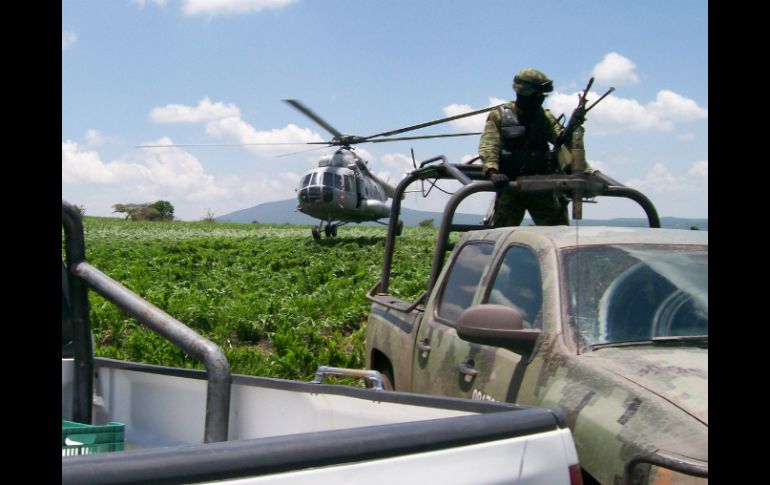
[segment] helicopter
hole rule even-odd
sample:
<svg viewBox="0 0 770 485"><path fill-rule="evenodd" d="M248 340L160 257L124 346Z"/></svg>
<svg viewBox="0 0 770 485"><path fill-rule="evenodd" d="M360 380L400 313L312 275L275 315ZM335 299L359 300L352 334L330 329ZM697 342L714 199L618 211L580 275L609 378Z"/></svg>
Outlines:
<svg viewBox="0 0 770 485"><path fill-rule="evenodd" d="M394 137L399 134L487 112L498 107L494 106L368 136L362 136L343 134L295 98L283 100L314 121L334 137L329 141L299 142L295 144L338 147L334 154L321 157L316 167L304 174L295 190L297 194L297 210L319 220L319 224L311 228L312 237L318 241L323 233L327 238L336 237L338 227L350 223L374 222L384 225L388 224L379 219L389 218L391 206L389 201L395 193L395 187L375 175L368 167L368 162L357 155L354 146L363 143L374 143L478 135L482 132L474 132ZM223 145L165 145L137 145L138 148L201 146L227 146ZM403 229L403 221L398 220L396 234L400 235ZM236 145L271 145L287 143L245 143ZM293 155L289 153L278 156Z"/></svg>
<svg viewBox="0 0 770 485"><path fill-rule="evenodd" d="M478 110L369 136L344 135L296 99L286 99L285 101L316 122L333 136L332 140L324 142L306 142L306 144L320 144L339 147L333 154L321 157L316 168L304 174L295 190L297 194L297 210L319 220L319 224L311 228L313 239L320 240L322 232L327 238L336 237L338 227L351 223L374 222L385 225L380 219L390 217L390 201L396 191L394 186L378 177L369 169L368 162L356 154L353 145L369 142L375 143L433 138L479 135L479 132L400 137L392 137L398 134L490 111L496 107ZM398 220L396 234L400 235L403 229L403 221Z"/></svg>

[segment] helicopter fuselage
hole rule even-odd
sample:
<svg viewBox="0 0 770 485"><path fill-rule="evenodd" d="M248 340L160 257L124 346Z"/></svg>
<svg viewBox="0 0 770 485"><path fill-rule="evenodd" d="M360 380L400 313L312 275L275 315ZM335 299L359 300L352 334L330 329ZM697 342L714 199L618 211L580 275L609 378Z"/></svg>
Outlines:
<svg viewBox="0 0 770 485"><path fill-rule="evenodd" d="M307 173L297 189L298 210L312 217L327 221L364 222L377 220L389 217L390 207L384 189L376 182L359 171L339 166L322 166Z"/></svg>

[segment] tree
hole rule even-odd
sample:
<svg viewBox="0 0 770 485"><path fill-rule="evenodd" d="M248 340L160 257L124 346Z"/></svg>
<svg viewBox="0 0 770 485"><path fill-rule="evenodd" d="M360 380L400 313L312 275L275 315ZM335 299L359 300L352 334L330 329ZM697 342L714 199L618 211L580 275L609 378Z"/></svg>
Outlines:
<svg viewBox="0 0 770 485"><path fill-rule="evenodd" d="M113 205L113 213L126 213L125 220L143 221L173 220L173 213L174 209L170 202L160 200L153 203L129 204L117 204Z"/></svg>
<svg viewBox="0 0 770 485"><path fill-rule="evenodd" d="M215 211L213 211L209 208L210 209L206 209L206 214L202 221L210 223L214 223L216 222L215 217Z"/></svg>
<svg viewBox="0 0 770 485"><path fill-rule="evenodd" d="M159 214L162 220L173 220L174 216L174 208L172 204L168 201L164 200L158 200L149 205L156 210Z"/></svg>
<svg viewBox="0 0 770 485"><path fill-rule="evenodd" d="M433 217L429 219L426 219L421 221L418 223L419 227L433 227L434 221Z"/></svg>

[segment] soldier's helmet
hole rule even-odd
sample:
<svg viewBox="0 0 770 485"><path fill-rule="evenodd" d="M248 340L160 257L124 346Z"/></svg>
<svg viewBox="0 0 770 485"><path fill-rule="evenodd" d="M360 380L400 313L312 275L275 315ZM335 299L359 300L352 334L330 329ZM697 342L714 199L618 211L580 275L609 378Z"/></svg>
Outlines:
<svg viewBox="0 0 770 485"><path fill-rule="evenodd" d="M523 96L529 96L541 93L547 93L553 91L553 85L552 80L548 79L545 74L538 70L531 68L525 68L516 74L513 81L513 88L516 93Z"/></svg>

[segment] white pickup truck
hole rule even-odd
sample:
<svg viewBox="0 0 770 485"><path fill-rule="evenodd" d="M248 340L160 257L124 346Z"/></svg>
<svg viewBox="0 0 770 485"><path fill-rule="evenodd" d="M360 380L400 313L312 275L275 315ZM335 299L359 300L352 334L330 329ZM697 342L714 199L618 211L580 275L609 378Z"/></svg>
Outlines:
<svg viewBox="0 0 770 485"><path fill-rule="evenodd" d="M582 483L575 446L562 413L558 410L462 399L380 391L380 374L370 370L358 374L371 382L371 389L321 383L324 373L337 373L338 369L322 368L312 383L231 374L222 349L86 263L81 219L73 206L62 201L62 220L66 242L66 265L62 264L62 421L62 483L315 483L532 483ZM180 369L93 357L87 295L90 288L203 362L207 370ZM87 434L87 430L120 428L108 453ZM64 421L86 424L84 431L64 434Z"/></svg>

